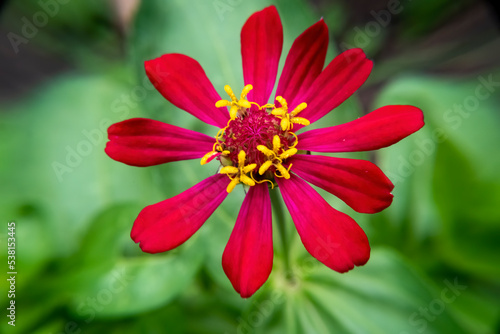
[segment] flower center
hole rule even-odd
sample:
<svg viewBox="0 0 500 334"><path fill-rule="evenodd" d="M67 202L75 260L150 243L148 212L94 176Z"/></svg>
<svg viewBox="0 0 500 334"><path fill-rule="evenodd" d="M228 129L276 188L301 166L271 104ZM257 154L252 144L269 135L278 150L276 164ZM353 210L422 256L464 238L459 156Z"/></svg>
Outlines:
<svg viewBox="0 0 500 334"><path fill-rule="evenodd" d="M292 132L293 124L309 125L309 121L296 115L307 107L307 103L302 103L289 113L286 100L279 95L276 99L279 103L279 107L273 104L261 106L245 99L248 92L253 89L252 85L245 86L238 100L230 87L226 85L225 90L232 100L221 100L216 103L216 107L230 106L230 119L226 127L219 130L215 138L216 142L212 151L207 153L201 160L202 166L215 158L219 160L222 166L219 172L227 175L231 180L226 192L230 193L239 182L251 186L257 183L269 182L273 188L275 177L290 178L289 171L292 165L286 161L297 152L296 146L298 142L297 136Z"/></svg>

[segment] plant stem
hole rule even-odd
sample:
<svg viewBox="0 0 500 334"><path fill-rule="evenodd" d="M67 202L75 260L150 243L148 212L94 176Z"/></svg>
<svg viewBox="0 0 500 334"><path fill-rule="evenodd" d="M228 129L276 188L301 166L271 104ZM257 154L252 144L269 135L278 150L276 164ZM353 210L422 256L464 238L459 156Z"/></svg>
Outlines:
<svg viewBox="0 0 500 334"><path fill-rule="evenodd" d="M277 189L270 190L270 193L273 210L276 216L278 229L281 241L285 268L285 275L287 279L291 277L291 271L289 257L290 259L289 252L289 242L285 224L285 220L283 206L279 195Z"/></svg>

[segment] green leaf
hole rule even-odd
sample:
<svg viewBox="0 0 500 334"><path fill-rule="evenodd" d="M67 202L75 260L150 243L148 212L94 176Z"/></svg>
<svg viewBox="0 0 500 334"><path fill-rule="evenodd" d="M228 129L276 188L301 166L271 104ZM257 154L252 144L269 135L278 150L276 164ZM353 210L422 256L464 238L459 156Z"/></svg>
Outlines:
<svg viewBox="0 0 500 334"><path fill-rule="evenodd" d="M385 213L396 223L406 222L411 232L401 240L405 245L415 231L424 230L423 237L431 237L435 244L434 249L420 243L424 255L430 250L437 253L426 255L436 260L440 257L453 266L496 281L500 272L496 262L500 249L496 241L500 235L498 224L500 217L500 207L496 204L500 199L500 183L498 177L500 157L496 152L500 134L497 130L500 125L497 108L500 97L498 90L498 73L480 75L472 80L457 82L420 77L404 77L395 81L386 88L377 101L377 105L392 104L412 104L421 108L425 114L426 126L416 134L381 152L382 167L396 183L394 204ZM419 253L417 244L413 249Z"/></svg>
<svg viewBox="0 0 500 334"><path fill-rule="evenodd" d="M106 75L61 78L10 110L3 119L3 127L10 130L1 134L2 140L9 143L5 159L11 162L3 168L0 179L5 186L0 190L2 197L9 198L5 205L8 210L13 211L20 207L35 207L44 212L43 229L49 233L54 245L53 250L56 254L65 256L74 251L92 216L102 208L117 201L137 201L147 204L156 193L155 189L150 187L151 181L148 170L129 167L112 160L103 152L107 139L107 127L117 121L140 114L138 105L123 108L121 100L123 95L130 96L133 87L127 80L124 72L112 72Z"/></svg>
<svg viewBox="0 0 500 334"><path fill-rule="evenodd" d="M101 318L130 315L153 309L166 304L189 286L204 258L204 254L198 243L194 240L174 251L156 255L142 253L137 246L131 247L132 241L129 236L131 225L137 214L137 205L122 205L108 208L94 220L83 243L79 253L69 261L75 268L69 271L75 276L70 280L66 276L64 284L72 293L72 311L89 323L94 317Z"/></svg>
<svg viewBox="0 0 500 334"><path fill-rule="evenodd" d="M446 237L441 248L443 257L453 265L459 268L498 282L500 274L500 269L497 264L500 247L498 243L500 236L500 229L498 225L500 218L500 210L498 206L500 199L500 182L492 180L482 180L475 169L471 165L465 156L461 154L457 148L446 144L438 152L438 156L435 174L436 185L435 192L436 201L439 205L444 225L443 231Z"/></svg>
<svg viewBox="0 0 500 334"><path fill-rule="evenodd" d="M286 307L283 314L289 324L290 333L375 333L412 333L416 332L441 333L450 331L456 333L468 333L456 313L454 302L460 299L468 286L454 277L448 277L436 286L429 283L429 279L414 270L407 262L392 251L381 249L375 249L368 264L341 275L318 263L298 264L295 270L299 278L292 282L283 282L273 287L284 292Z"/></svg>

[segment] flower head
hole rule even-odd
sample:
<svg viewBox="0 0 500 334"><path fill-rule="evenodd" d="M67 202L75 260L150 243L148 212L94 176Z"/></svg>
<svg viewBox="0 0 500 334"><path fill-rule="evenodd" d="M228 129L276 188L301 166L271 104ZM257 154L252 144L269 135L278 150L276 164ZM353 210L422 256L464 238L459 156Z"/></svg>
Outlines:
<svg viewBox="0 0 500 334"><path fill-rule="evenodd" d="M360 118L345 124L297 133L301 129L318 120L343 102L363 84L370 74L372 63L360 49L351 49L337 56L323 69L328 42L328 29L322 19L309 28L295 40L287 57L277 87L276 98L269 102L275 84L283 40L281 21L275 7L271 6L252 15L244 25L241 32L244 87L238 99L230 86L223 87L230 99L222 99L213 87L199 63L187 56L179 54L167 54L145 63L146 73L162 95L171 103L219 129L214 137L149 119L130 119L110 126L106 153L113 159L133 166L147 166L188 159L200 159L201 166L216 160L221 165L219 172L178 195L143 209L134 223L131 235L134 242L139 242L143 251L153 253L168 251L180 245L195 233L222 202L240 183L249 188L222 258L223 267L234 288L244 297L249 297L267 280L272 268L273 259L271 202L269 192L278 186L304 245L310 254L333 270L345 272L369 260L370 248L366 235L353 219L331 207L307 182L311 183L337 196L358 212L375 213L387 208L392 201L393 184L378 167L367 161L308 154L312 152L350 152L374 150L391 145L421 128L424 124L422 112L416 107L399 105L382 107Z"/></svg>

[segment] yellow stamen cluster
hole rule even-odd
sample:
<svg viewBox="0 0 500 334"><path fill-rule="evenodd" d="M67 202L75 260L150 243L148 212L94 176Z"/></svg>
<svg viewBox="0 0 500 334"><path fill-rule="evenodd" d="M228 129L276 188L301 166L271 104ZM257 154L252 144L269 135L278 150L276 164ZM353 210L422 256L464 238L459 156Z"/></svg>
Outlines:
<svg viewBox="0 0 500 334"><path fill-rule="evenodd" d="M230 86L228 85L225 86L224 89L231 99L231 101L227 100L220 100L215 103L217 108L225 106L230 106L230 117L233 121L237 116L239 112L243 114L247 108L248 110L251 106L251 103L245 99L247 95L253 88L251 84L245 86L240 96L239 101L236 97Z"/></svg>
<svg viewBox="0 0 500 334"><path fill-rule="evenodd" d="M238 167L232 166L226 166L220 169L220 173L228 175L231 181L227 187L227 192L231 193L235 186L240 182L245 184L249 186L255 186L255 181L250 177L247 174L254 170L258 166L255 164L250 164L245 166L246 155L245 151L241 150L238 155Z"/></svg>
<svg viewBox="0 0 500 334"><path fill-rule="evenodd" d="M279 136L275 135L273 138L273 146L272 150L267 147L263 145L258 145L257 149L268 157L267 161L263 163L259 169L259 174L262 175L273 165L281 174L273 173L277 177L283 177L288 180L290 177L289 171L292 165L291 163L287 170L282 164L284 160L289 158L297 153L297 148L293 147L286 150L283 150L281 142ZM280 153L279 151L283 151Z"/></svg>
<svg viewBox="0 0 500 334"><path fill-rule="evenodd" d="M293 129L293 124L300 124L306 126L311 123L306 119L301 117L295 117L308 106L306 103L302 103L297 106L292 112L288 113L288 106L286 100L281 96L279 96L275 99L280 102L282 108L276 108L272 110L272 114L282 119L280 125L283 131L288 131Z"/></svg>
<svg viewBox="0 0 500 334"><path fill-rule="evenodd" d="M275 104L266 104L261 106L254 102L250 102L246 98L249 92L253 89L253 85L246 85L242 91L239 100L235 95L230 86L226 85L224 88L231 100L220 100L215 103L216 107L229 107L230 118L226 127L220 129L216 136L212 150L203 156L200 162L202 166L217 156L223 166L219 172L228 175L231 181L226 189L228 193L232 192L237 184L242 183L248 186L253 186L258 183L268 182L274 188L274 177L289 179L291 164L286 168L283 164L286 160L297 153L298 138L292 130L294 124L300 124L306 126L310 124L309 120L296 116L307 107L306 103L299 104L293 111L289 112L287 102L281 95L275 98L281 105L278 109ZM234 148L228 147L224 136L226 131L237 118L253 117L247 113L253 105L258 106L258 112L268 112L267 116L273 115L280 120L278 128L273 129L279 133L273 136L272 148L265 146L270 144L248 147L238 153L238 166L234 166L235 162L229 158ZM252 163L245 165L248 151L255 156L255 149L264 154L267 159L258 169L260 176L254 174L258 164ZM291 138L290 135L296 138L293 145L280 142L285 138Z"/></svg>

